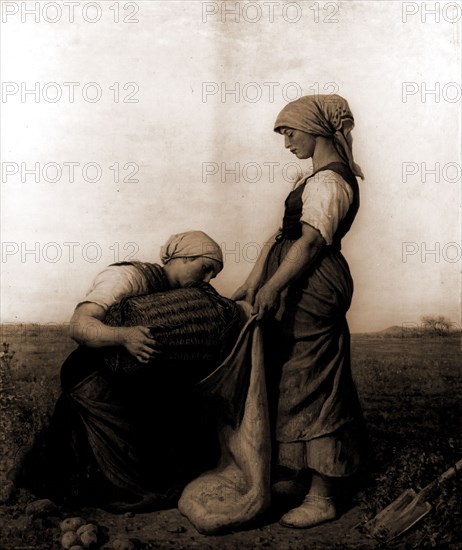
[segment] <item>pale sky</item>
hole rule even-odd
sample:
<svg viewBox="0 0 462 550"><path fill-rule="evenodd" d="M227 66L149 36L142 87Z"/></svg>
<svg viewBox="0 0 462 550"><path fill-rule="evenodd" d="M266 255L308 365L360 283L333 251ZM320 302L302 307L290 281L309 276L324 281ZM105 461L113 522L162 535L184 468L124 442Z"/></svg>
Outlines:
<svg viewBox="0 0 462 550"><path fill-rule="evenodd" d="M366 177L361 186L361 209L343 247L355 281L355 294L348 318L352 332L371 331L418 321L422 314L442 314L461 325L461 154L460 3L440 1L438 17L425 12L425 2L372 1L247 3L243 2L157 1L120 2L118 15L113 1L101 1L84 11L84 1L74 8L73 21L66 3L41 2L38 14L27 15L20 2L2 2L1 79L3 83L1 108L2 200L1 210L2 270L2 322L66 322L90 285L94 276L111 262L130 258L157 263L159 248L171 234L191 229L203 229L224 246L226 266L213 285L228 297L250 271L258 248L279 225L297 159L283 148L283 139L272 131L274 120L287 101L306 94L335 92L347 98L355 117L354 154ZM37 180L30 172L38 162ZM239 13L223 13L236 5Z"/></svg>

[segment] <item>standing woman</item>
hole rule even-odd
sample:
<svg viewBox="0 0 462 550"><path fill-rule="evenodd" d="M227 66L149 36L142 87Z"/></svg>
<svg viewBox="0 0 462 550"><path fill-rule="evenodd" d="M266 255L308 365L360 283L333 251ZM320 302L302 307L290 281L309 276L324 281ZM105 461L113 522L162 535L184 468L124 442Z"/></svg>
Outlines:
<svg viewBox="0 0 462 550"><path fill-rule="evenodd" d="M274 325L277 332L268 339L277 344L268 359L278 356L278 375L279 391L275 425L276 453L278 465L300 472L307 469L311 471L311 487L302 504L286 513L279 521L287 527L307 528L335 518L338 510L333 496L337 481L354 473L360 465L363 436L361 410L350 368L350 336L346 316L352 298L353 284L348 265L341 252L341 241L350 228L359 208L359 192L356 176L363 178L361 170L353 160L351 131L354 125L354 119L346 100L336 95L306 96L288 104L277 117L274 130L284 136L285 146L300 159L313 159L313 173L298 180L286 200L282 226L270 240L270 247L263 251L246 281L232 297L252 302L259 320L275 312ZM267 334L273 323L267 323ZM274 366L268 377L274 375Z"/></svg>

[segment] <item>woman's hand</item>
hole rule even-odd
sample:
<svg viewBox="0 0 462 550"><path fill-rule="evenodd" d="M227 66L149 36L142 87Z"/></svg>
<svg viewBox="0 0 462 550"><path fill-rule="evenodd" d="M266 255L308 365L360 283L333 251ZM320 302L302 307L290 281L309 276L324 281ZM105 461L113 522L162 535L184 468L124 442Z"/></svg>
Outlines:
<svg viewBox="0 0 462 550"><path fill-rule="evenodd" d="M281 292L285 290L289 285L309 269L311 265L316 259L326 242L319 232L309 225L302 223L302 236L294 242L276 271L273 275L261 288L257 294L254 303L253 313L257 313L257 319L261 320L263 318L273 311L278 309L279 305Z"/></svg>
<svg viewBox="0 0 462 550"><path fill-rule="evenodd" d="M256 294L262 283L264 270L267 258L272 246L274 245L276 237L280 232L279 228L263 245L255 264L245 283L236 290L232 296L232 299L236 301L240 300L244 300L253 305L254 303Z"/></svg>
<svg viewBox="0 0 462 550"><path fill-rule="evenodd" d="M276 289L270 284L265 284L258 292L255 298L254 305L252 313L257 315L257 320L261 320L266 317L271 313L276 311L279 307L280 299L280 291Z"/></svg>
<svg viewBox="0 0 462 550"><path fill-rule="evenodd" d="M161 353L161 347L156 340L152 338L149 328L141 326L137 326L133 327L120 327L120 343L141 363L147 363L156 356Z"/></svg>
<svg viewBox="0 0 462 550"><path fill-rule="evenodd" d="M124 346L130 354L134 356L140 363L147 363L151 359L161 353L162 347L152 336L149 328L141 326L127 327L120 327L108 326L102 322L107 311L101 306L95 303L87 302L77 307L71 320L70 331L71 336L78 344L93 348L103 348L109 346Z"/></svg>
<svg viewBox="0 0 462 550"><path fill-rule="evenodd" d="M246 283L242 284L232 295L231 299L235 301L241 300L245 300L247 302L252 305L254 304L255 296L257 292L257 288L254 286L250 286Z"/></svg>

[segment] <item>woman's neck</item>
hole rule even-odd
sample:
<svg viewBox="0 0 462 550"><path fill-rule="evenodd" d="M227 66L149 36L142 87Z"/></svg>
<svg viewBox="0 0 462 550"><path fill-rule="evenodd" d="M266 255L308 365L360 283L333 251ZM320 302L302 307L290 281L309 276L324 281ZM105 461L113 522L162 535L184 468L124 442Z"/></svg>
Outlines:
<svg viewBox="0 0 462 550"><path fill-rule="evenodd" d="M320 136L316 136L316 145L314 153L312 158L313 166L313 171L315 172L319 170L332 163L338 162L345 163L344 159L340 155L337 151L335 147L332 139Z"/></svg>

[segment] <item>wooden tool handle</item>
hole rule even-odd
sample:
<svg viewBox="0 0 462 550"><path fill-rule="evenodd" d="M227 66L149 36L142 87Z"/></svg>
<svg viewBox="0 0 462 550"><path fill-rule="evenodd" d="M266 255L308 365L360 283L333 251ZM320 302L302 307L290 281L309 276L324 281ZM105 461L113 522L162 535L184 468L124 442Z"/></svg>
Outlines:
<svg viewBox="0 0 462 550"><path fill-rule="evenodd" d="M419 492L418 497L419 502L424 502L431 493L436 489L443 483L449 479L455 476L458 472L462 470L462 458L437 478L426 486Z"/></svg>
<svg viewBox="0 0 462 550"><path fill-rule="evenodd" d="M441 483L451 478L457 474L461 469L462 471L462 459L455 464L438 477L438 482Z"/></svg>

